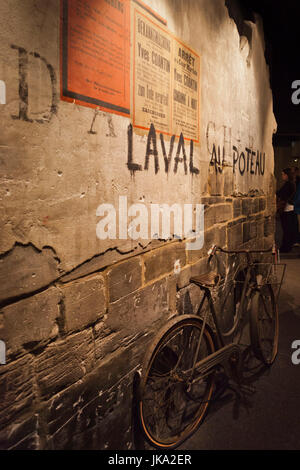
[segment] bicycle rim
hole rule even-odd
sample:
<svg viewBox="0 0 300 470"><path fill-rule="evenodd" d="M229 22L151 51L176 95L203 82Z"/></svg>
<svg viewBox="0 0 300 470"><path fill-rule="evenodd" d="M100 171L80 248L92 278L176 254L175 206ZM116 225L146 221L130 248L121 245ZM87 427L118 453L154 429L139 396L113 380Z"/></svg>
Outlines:
<svg viewBox="0 0 300 470"><path fill-rule="evenodd" d="M180 318L166 331L160 337L154 346L146 365L141 381L141 390L139 404L139 410L141 427L145 436L152 446L157 448L174 449L195 432L206 412L213 390L213 378L211 374L189 386L186 372L191 370L196 351L197 341L200 336L203 323L198 317L190 316L185 316ZM204 358L215 350L213 338L209 330L205 327L198 355L197 361Z"/></svg>
<svg viewBox="0 0 300 470"><path fill-rule="evenodd" d="M257 358L267 365L269 365L273 363L277 354L278 346L279 325L278 322L278 313L272 287L268 283L254 293L251 304L251 341L254 352Z"/></svg>

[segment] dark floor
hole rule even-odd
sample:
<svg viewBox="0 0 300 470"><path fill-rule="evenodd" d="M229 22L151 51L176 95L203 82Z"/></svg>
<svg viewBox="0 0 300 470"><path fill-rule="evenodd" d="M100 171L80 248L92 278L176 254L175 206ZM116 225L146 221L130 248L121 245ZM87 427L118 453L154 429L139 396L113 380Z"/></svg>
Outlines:
<svg viewBox="0 0 300 470"><path fill-rule="evenodd" d="M281 257L281 262L287 264L286 274L279 303L280 321L279 350L276 360L270 369L261 371L257 377L253 376L249 378L252 389L244 393L241 400L236 393L227 389L219 399L212 403L205 419L196 433L180 447L180 449L191 450L204 449L208 450L273 449L300 449L300 365L293 365L291 358L293 350L291 346L294 340L300 340L300 248L294 248L292 253Z"/></svg>

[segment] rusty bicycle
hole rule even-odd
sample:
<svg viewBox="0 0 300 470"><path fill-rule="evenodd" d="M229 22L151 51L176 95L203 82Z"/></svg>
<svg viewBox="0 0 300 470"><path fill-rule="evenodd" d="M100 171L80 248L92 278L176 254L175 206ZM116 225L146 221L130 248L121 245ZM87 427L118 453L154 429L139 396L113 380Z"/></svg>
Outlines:
<svg viewBox="0 0 300 470"><path fill-rule="evenodd" d="M256 358L268 367L274 362L277 353L279 332L277 302L286 266L274 261L276 250L226 250L220 247L214 246L208 251L208 272L198 276L191 277L190 282L199 288L202 297L196 314L181 314L172 319L159 331L146 354L140 373L137 404L140 427L144 436L152 447L163 449L174 449L180 445L197 430L205 415L213 395L216 372L221 370L240 387L243 380L242 368L243 346L241 342L245 328L248 328L251 348ZM224 259L220 263L220 255Z"/></svg>

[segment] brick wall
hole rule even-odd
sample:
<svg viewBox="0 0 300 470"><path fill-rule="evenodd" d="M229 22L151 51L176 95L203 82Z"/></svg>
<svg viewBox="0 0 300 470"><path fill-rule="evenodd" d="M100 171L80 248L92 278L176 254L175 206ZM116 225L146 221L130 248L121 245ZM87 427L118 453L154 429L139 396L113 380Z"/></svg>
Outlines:
<svg viewBox="0 0 300 470"><path fill-rule="evenodd" d="M1 425L1 447L6 448L60 449L93 448L132 448L131 412L134 374L139 368L147 346L158 328L174 315L196 311L199 301L197 289L188 282L191 276L207 272L207 250L214 242L231 249L238 248L271 247L273 238L274 197L249 197L207 196L202 201L207 207L207 228L204 246L200 251L186 251L185 241L174 241L106 267L86 276L73 275L74 279L64 276L54 280L51 285L36 292L26 293L22 299L10 301L1 310L1 336L7 344L7 365L0 367L1 401L0 419ZM29 284L31 276L31 257L27 257L28 266L22 265L23 285ZM12 252L1 260L2 277L10 267L12 257ZM180 272L174 273L174 265L180 260Z"/></svg>
<svg viewBox="0 0 300 470"><path fill-rule="evenodd" d="M171 147L170 135L161 147L160 135L134 130L130 118L59 100L60 63L60 1L29 0L24 2L7 1L0 4L0 63L1 79L6 83L7 105L1 105L0 184L2 216L0 222L0 339L6 343L6 365L0 365L0 449L129 449L134 447L131 412L132 408L134 374L139 369L148 345L157 331L171 317L196 310L199 301L197 288L189 283L190 276L206 272L207 250L214 243L228 248L272 246L275 210L272 135L276 127L267 67L265 62L262 26L260 20L248 25L251 42L242 39L222 0L181 1L147 0L148 5L167 20L169 30L199 53L200 59L200 142L196 145L185 139L185 156L193 154L192 164L183 166L183 139L174 138L174 151L166 172L166 157ZM200 250L187 250L186 240L99 240L96 235L97 209L100 203L118 204L119 196L126 196L129 204L145 201L147 207L151 204L205 204L204 247ZM246 159L249 151L265 157L264 172L252 172L237 160L243 154ZM154 164L154 151L148 153L149 165L144 165L147 152L156 138L158 169ZM130 170L131 157L140 171ZM217 155L223 155L223 162L217 162Z"/></svg>

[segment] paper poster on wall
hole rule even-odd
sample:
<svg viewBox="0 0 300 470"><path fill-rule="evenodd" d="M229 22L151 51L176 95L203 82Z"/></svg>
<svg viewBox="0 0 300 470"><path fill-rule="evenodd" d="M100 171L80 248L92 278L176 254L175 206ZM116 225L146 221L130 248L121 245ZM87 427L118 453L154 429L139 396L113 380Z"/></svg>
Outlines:
<svg viewBox="0 0 300 470"><path fill-rule="evenodd" d="M140 9L134 8L132 17L133 39L133 83L132 87L133 93L133 126L139 129L149 130L152 122L155 127L156 131L165 134L178 136L182 133L185 139L191 139L199 143L199 108L200 58L191 48L172 35L164 25L160 24Z"/></svg>
<svg viewBox="0 0 300 470"><path fill-rule="evenodd" d="M199 56L195 53L187 46L175 38L173 44L174 49L173 72L173 87L172 130L175 135L182 133L187 138L197 141L199 140L199 84L200 62Z"/></svg>
<svg viewBox="0 0 300 470"><path fill-rule="evenodd" d="M62 0L61 7L61 75L62 79L61 88L61 99L68 101L74 101L86 106L95 107L114 113L129 116L130 112L130 0Z"/></svg>
<svg viewBox="0 0 300 470"><path fill-rule="evenodd" d="M171 91L171 72L172 50L172 39L165 31L148 18L141 12L135 11L134 22L135 39L134 44L134 73L133 96L133 125L145 129L149 129L152 122L161 132L169 133L171 125L170 105Z"/></svg>

